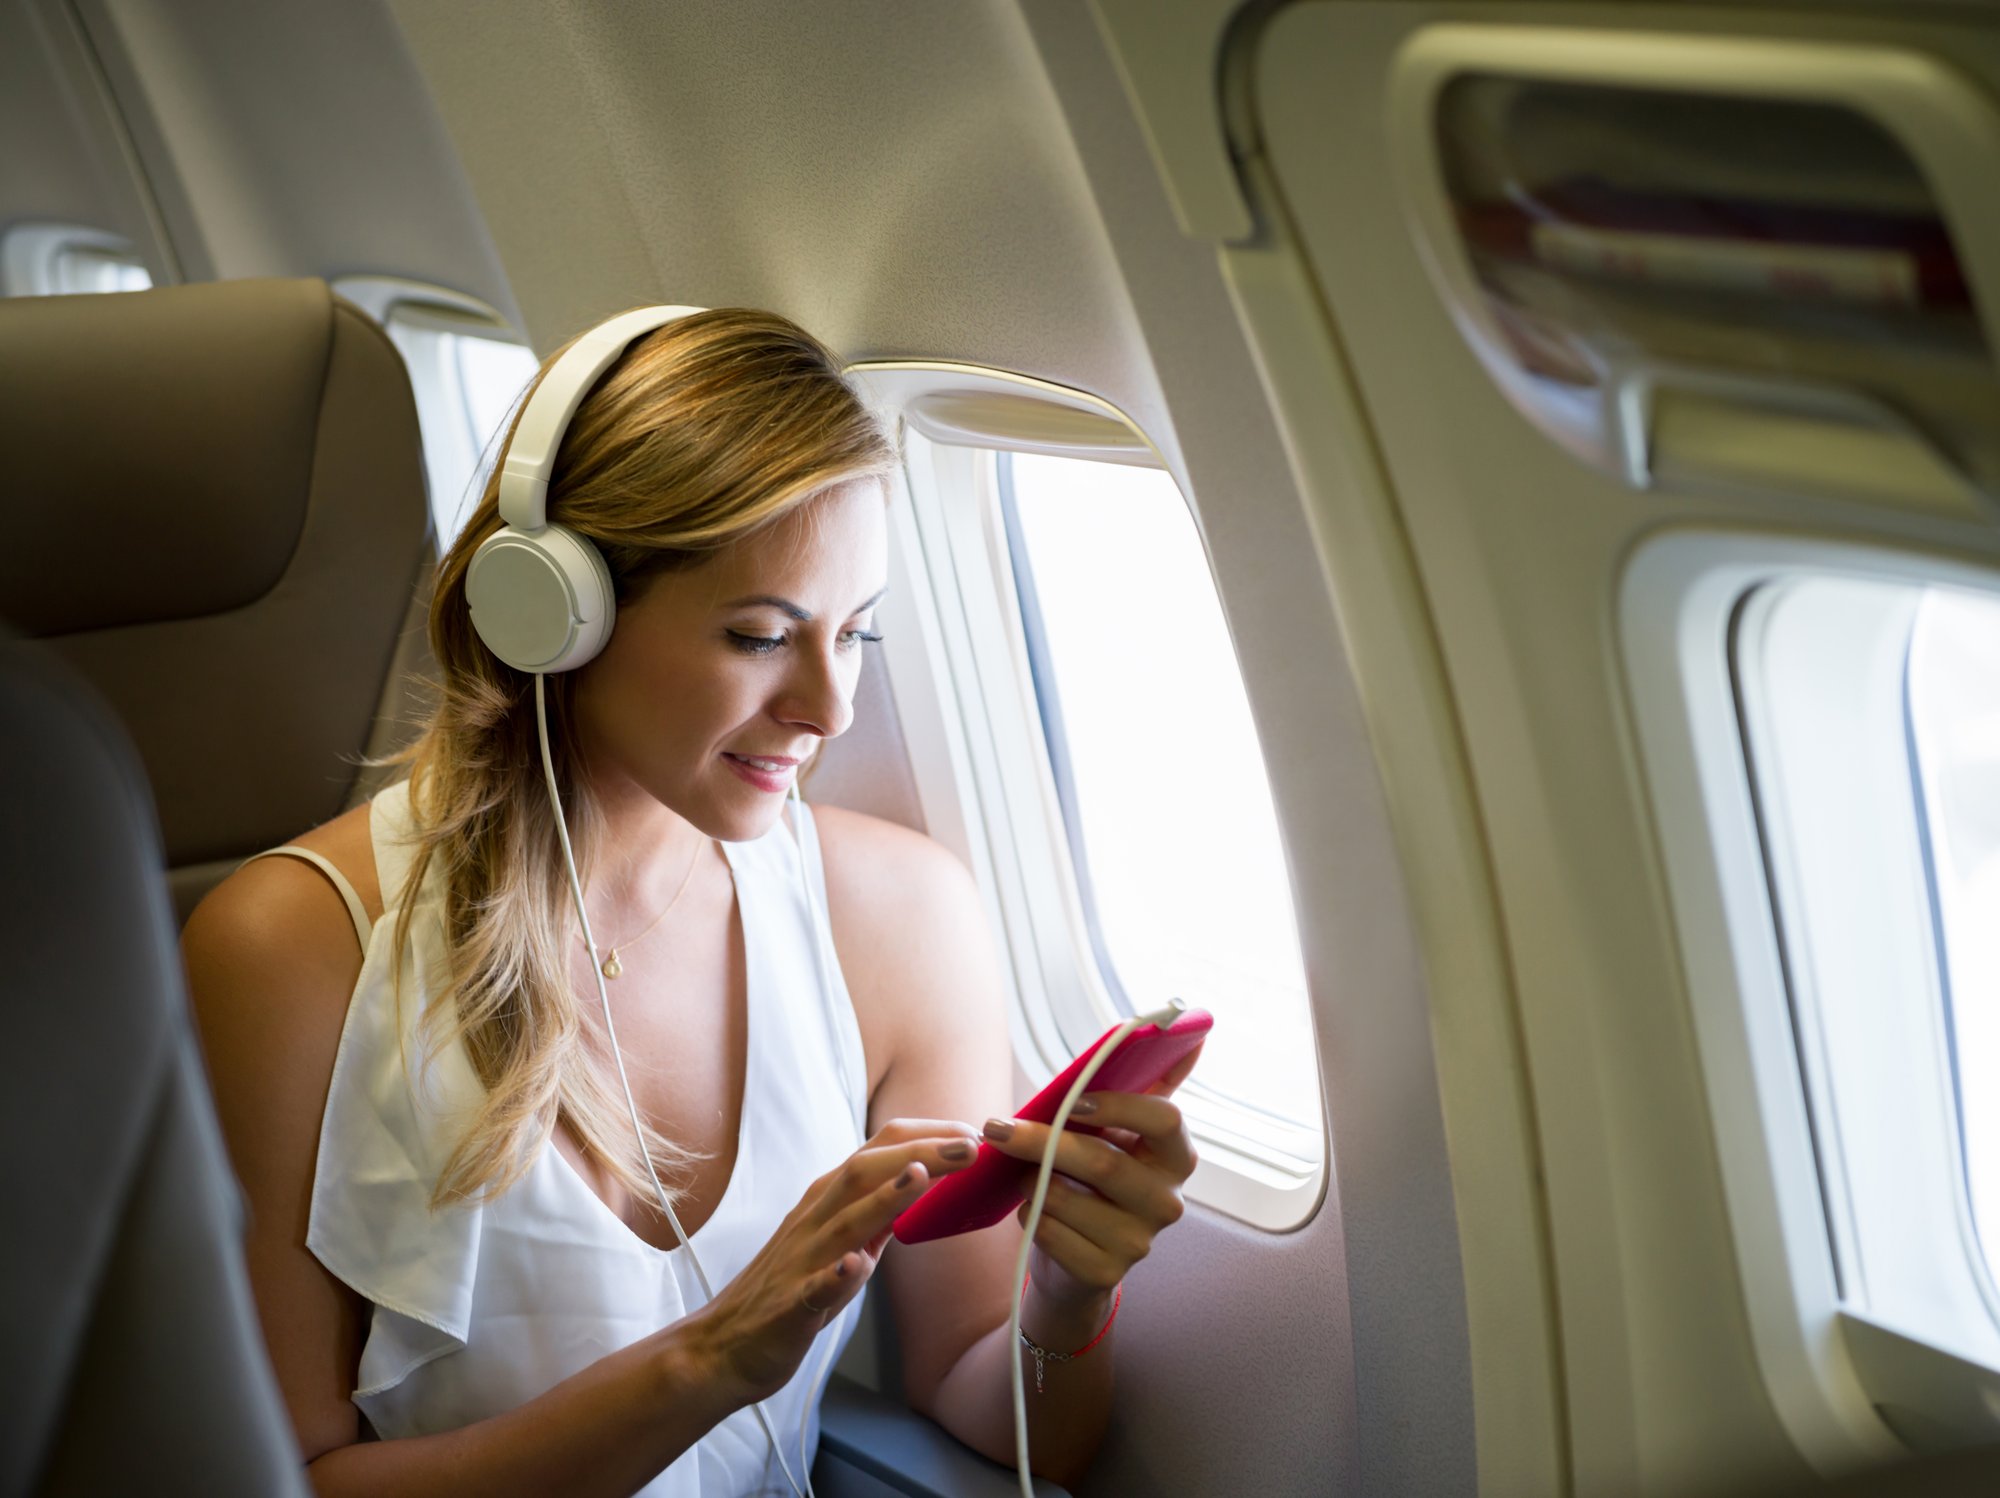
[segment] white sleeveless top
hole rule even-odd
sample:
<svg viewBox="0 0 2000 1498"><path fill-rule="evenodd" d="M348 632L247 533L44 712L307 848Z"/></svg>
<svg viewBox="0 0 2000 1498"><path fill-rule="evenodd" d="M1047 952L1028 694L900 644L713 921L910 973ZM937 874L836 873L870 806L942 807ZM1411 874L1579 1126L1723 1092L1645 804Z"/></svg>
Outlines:
<svg viewBox="0 0 2000 1498"><path fill-rule="evenodd" d="M493 1201L430 1211L428 1196L482 1090L462 1045L451 1047L412 1081L423 1052L415 1024L444 969L441 873L434 868L417 898L399 1016L392 984L393 905L370 929L351 888L344 888L366 955L341 1036L321 1131L306 1243L317 1259L373 1305L353 1400L384 1440L450 1430L517 1407L601 1358L698 1309L703 1297L685 1250L659 1251L630 1232L550 1142L521 1181ZM805 811L796 843L783 818L756 841L722 844L734 882L746 949L748 1052L738 1150L726 1191L692 1240L717 1291L743 1269L809 1185L863 1143L866 1071L858 1026L830 941L814 928L800 880L803 856L821 912L828 908L812 816ZM640 1491L648 1498L722 1498L790 1492L751 1408L727 1418ZM384 901L399 899L413 852L406 781L376 796L369 819ZM830 1337L844 1347L860 1311L860 1296L817 1339L792 1381L765 1405L797 1477L799 1422ZM832 994L821 993L812 944L823 939ZM818 1440L817 1402L808 1417L805 1460L809 1468Z"/></svg>

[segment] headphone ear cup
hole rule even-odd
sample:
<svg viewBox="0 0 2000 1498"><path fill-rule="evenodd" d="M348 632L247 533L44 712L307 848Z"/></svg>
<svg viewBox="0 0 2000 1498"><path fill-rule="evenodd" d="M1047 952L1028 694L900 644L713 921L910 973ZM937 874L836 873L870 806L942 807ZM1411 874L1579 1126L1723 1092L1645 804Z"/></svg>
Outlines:
<svg viewBox="0 0 2000 1498"><path fill-rule="evenodd" d="M615 618L615 599L610 571L596 548L569 528L553 523L531 534L504 526L480 545L467 569L466 594L475 631L494 655L514 669L551 674L576 668L597 655L609 640Z"/></svg>

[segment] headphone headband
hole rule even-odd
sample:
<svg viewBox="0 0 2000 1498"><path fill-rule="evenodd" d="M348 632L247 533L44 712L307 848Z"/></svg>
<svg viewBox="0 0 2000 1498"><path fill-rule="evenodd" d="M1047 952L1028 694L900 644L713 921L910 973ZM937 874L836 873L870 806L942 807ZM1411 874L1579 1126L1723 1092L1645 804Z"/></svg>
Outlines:
<svg viewBox="0 0 2000 1498"><path fill-rule="evenodd" d="M590 542L565 526L547 523L547 490L562 437L587 392L634 340L665 324L706 309L684 306L655 306L618 315L586 332L553 364L527 400L503 456L498 491L499 528L479 546L468 567L465 586L473 627L495 656L515 669L542 674L573 669L592 659L610 638L616 611L613 581L603 557Z"/></svg>
<svg viewBox="0 0 2000 1498"><path fill-rule="evenodd" d="M632 311L609 319L579 337L538 383L519 419L505 455L498 493L499 518L517 531L533 533L546 526L546 494L561 439L586 393L636 338L668 323L707 309L688 306L655 306Z"/></svg>

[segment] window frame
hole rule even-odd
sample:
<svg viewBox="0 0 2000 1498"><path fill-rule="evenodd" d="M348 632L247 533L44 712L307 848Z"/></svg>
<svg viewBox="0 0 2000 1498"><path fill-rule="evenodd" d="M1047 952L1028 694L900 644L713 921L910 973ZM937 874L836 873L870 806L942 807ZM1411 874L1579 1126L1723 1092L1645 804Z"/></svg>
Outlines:
<svg viewBox="0 0 2000 1498"><path fill-rule="evenodd" d="M1043 731L997 489L995 451L1036 452L1169 469L1157 450L1122 412L1095 397L1029 377L961 364L888 361L850 366L849 375L882 417L899 431L904 461L891 489L891 590L881 606L883 659L903 722L919 798L931 834L966 860L979 879L1005 961L1013 1054L1026 1086L1040 1086L1120 1016L1096 954ZM1190 1081L1178 1096L1200 1155L1188 1196L1256 1227L1286 1232L1311 1219L1325 1193L1331 1149L1322 1112L1317 1160L1285 1147L1304 1130L1274 1128L1253 1110ZM990 398L991 427L982 428L980 398ZM937 419L940 397L951 399L949 421Z"/></svg>
<svg viewBox="0 0 2000 1498"><path fill-rule="evenodd" d="M1710 1107L1739 1274L1758 1364L1781 1419L1808 1462L1829 1476L1920 1449L2000 1434L2000 1366L1929 1341L1855 1306L1841 1280L1841 1256L1851 1256L1854 1224L1838 1188L1837 1142L1815 1136L1815 1045L1794 1026L1813 1001L1810 983L1792 982L1784 922L1788 887L1779 808L1762 803L1752 758L1759 707L1742 688L1738 653L1788 580L1840 577L1913 586L1954 585L1995 592L2000 575L1968 563L1859 545L1770 535L1673 530L1642 543L1628 564L1619 592L1619 642L1633 727L1634 772L1648 789ZM1950 1161L1959 1199L1957 1244L1969 1276L1982 1263L1958 1160ZM1919 1023L1943 1024L1930 983L1904 1001L1929 1006ZM1917 808L1886 797L1881 815L1917 818ZM1926 887L1920 918L1930 920ZM1880 1411L1900 1412L1893 1427Z"/></svg>

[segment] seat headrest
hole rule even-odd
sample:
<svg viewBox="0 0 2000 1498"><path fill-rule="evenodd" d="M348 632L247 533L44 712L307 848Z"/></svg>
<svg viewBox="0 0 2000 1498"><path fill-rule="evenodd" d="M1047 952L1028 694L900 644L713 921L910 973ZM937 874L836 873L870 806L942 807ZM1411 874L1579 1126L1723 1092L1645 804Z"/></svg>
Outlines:
<svg viewBox="0 0 2000 1498"><path fill-rule="evenodd" d="M298 540L306 515L318 422L334 338L335 300L322 281L265 280L198 284L139 294L22 298L0 303L0 447L8 472L11 543L0 551L0 607L25 634L43 636L218 613L258 598L278 581Z"/></svg>
<svg viewBox="0 0 2000 1498"><path fill-rule="evenodd" d="M335 815L356 783L356 763L373 738L406 623L421 604L432 544L416 409L402 359L381 328L318 281L215 282L133 293L0 300L0 461L6 465L9 535L0 552L0 619L43 641L110 703L138 748L156 800L170 868L199 884L226 871L214 870Z"/></svg>

